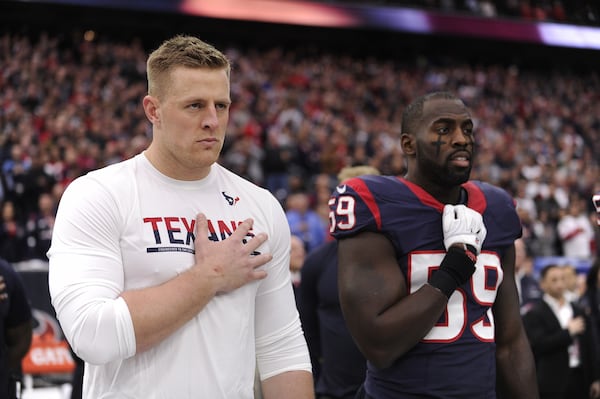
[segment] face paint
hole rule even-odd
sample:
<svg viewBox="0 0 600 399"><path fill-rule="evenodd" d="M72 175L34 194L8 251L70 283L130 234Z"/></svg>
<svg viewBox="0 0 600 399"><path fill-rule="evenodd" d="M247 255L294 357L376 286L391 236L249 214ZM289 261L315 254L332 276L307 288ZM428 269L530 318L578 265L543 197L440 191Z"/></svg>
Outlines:
<svg viewBox="0 0 600 399"><path fill-rule="evenodd" d="M433 143L436 147L436 156L439 157L441 150L442 145L447 143L446 142L442 140L443 135L438 133L438 137L437 141Z"/></svg>

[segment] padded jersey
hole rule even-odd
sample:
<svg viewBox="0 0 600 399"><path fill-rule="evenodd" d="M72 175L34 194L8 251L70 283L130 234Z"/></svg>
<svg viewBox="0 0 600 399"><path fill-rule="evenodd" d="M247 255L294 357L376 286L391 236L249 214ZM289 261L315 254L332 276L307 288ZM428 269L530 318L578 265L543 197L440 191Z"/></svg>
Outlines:
<svg viewBox="0 0 600 399"><path fill-rule="evenodd" d="M504 251L521 235L521 227L512 198L503 190L483 182L471 181L462 185L468 195L466 205L482 214L488 232L476 265L476 270L469 282L458 288L449 299L446 312L432 329L420 342L388 368L378 369L369 363L365 387L367 393L377 399L401 399L417 397L446 398L496 398L495 387L496 376L495 363L494 323L491 309L503 276L500 260ZM445 255L442 227L443 205L420 187L401 178L392 176L364 176L349 180L335 189L330 204L334 218L330 231L338 239L354 235L363 230L385 234L395 249L399 266L406 280L408 292L414 292L427 282L432 267L438 267Z"/></svg>

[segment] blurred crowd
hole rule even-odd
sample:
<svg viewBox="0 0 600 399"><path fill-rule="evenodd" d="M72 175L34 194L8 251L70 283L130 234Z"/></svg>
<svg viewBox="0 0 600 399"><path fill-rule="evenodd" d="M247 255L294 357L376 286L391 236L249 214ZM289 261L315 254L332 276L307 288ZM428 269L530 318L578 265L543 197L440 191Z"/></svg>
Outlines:
<svg viewBox="0 0 600 399"><path fill-rule="evenodd" d="M379 5L421 8L452 13L461 13L491 18L514 18L532 21L547 21L585 25L598 25L600 21L600 4L594 0L367 0L322 0L330 2L346 4L350 2L358 4L371 3Z"/></svg>
<svg viewBox="0 0 600 399"><path fill-rule="evenodd" d="M565 216L589 222L593 230L591 194L600 190L600 76L598 72L526 68L518 65L471 64L460 59L440 64L423 57L409 60L385 59L367 55L360 57L329 52L277 46L264 49L231 46L226 51L232 62L232 105L228 136L220 163L274 193L298 223L294 234L302 236L308 249L327 239L328 210L327 201L342 167L353 165L372 165L384 174L403 175L404 159L398 143L403 106L422 93L441 89L455 92L474 110L478 153L472 177L499 185L515 197L523 223L525 239L532 256L566 255L566 237L562 235L558 225ZM46 259L56 207L65 187L75 178L91 170L125 159L142 151L150 141L150 127L140 103L146 92L145 69L147 50L138 37L128 41L100 40L83 35L25 35L5 32L0 38L0 150L2 219L0 226L0 256L12 262L30 259ZM303 215L310 211L311 226L304 226ZM598 248L591 244L585 256L591 256Z"/></svg>

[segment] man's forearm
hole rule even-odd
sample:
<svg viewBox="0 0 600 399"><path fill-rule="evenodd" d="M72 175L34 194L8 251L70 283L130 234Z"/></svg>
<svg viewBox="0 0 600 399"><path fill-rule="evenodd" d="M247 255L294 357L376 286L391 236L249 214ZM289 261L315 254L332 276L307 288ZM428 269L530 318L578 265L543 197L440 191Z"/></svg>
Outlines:
<svg viewBox="0 0 600 399"><path fill-rule="evenodd" d="M286 372L276 375L261 382L264 399L278 399L282 398L291 399L314 399L314 390L312 374L306 371L299 370Z"/></svg>
<svg viewBox="0 0 600 399"><path fill-rule="evenodd" d="M511 349L507 348L497 350L497 390L500 398L521 399L535 399L539 398L537 384L535 364L529 347Z"/></svg>

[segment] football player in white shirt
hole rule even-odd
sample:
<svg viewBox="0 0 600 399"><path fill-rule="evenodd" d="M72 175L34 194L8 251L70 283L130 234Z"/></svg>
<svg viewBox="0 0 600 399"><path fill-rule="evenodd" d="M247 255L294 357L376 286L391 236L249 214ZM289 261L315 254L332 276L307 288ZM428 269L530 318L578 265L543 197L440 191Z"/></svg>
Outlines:
<svg viewBox="0 0 600 399"><path fill-rule="evenodd" d="M90 399L115 398L169 398L252 399L256 363L265 399L312 399L314 395L310 360L295 304L289 272L290 232L282 207L270 193L221 167L216 161L223 146L230 108L230 62L219 50L192 36L177 36L164 42L147 60L148 94L143 100L144 110L153 128L153 141L147 149L133 158L81 176L67 187L58 209L49 256L50 262L49 283L52 302L65 334L75 353L85 361L83 397Z"/></svg>

